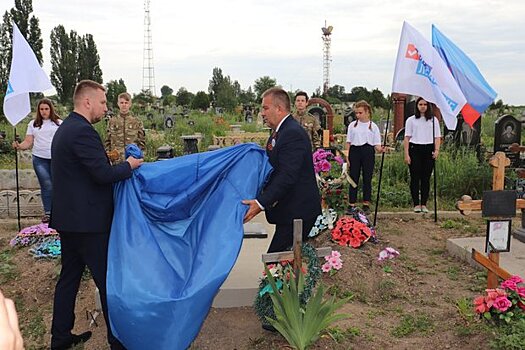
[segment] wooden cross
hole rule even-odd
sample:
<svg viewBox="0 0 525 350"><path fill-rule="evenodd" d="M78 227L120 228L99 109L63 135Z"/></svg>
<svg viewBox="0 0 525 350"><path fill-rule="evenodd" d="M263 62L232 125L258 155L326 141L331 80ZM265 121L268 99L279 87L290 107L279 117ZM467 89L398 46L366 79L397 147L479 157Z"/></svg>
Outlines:
<svg viewBox="0 0 525 350"><path fill-rule="evenodd" d="M302 248L302 219L294 219L293 228L293 237L294 235L293 250L291 251L286 251L263 254L262 257L262 262L266 264L268 263L279 262L285 260L293 260L293 267L297 277L297 275L302 264L302 256L301 252ZM324 257L331 254L333 248L329 247L322 247L316 249L316 253L317 257Z"/></svg>
<svg viewBox="0 0 525 350"><path fill-rule="evenodd" d="M488 270L487 279L487 285L489 289L496 288L499 284L498 278L507 279L511 277L511 274L499 266L499 253L495 252L488 252L488 258L473 248L472 251L472 259L479 263ZM505 167L510 166L510 159L505 156L505 153L501 152L498 152L489 159L489 164L494 168L493 173L493 191L499 191L504 190L504 183ZM482 200L472 200L472 198L468 196L462 196L461 200L456 203L456 207L463 215L467 215L474 211L480 211L482 208ZM521 209L525 208L525 200L521 199L516 199L516 207Z"/></svg>

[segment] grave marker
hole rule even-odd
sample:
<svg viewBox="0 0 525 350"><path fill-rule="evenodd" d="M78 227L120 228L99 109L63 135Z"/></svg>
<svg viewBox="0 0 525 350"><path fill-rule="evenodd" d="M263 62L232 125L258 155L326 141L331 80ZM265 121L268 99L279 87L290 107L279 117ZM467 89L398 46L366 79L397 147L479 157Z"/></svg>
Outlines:
<svg viewBox="0 0 525 350"><path fill-rule="evenodd" d="M479 263L488 270L487 279L487 287L490 289L496 288L499 284L498 278L507 279L512 275L499 266L499 253L497 249L495 250L490 247L491 223L502 218L494 217L490 217L487 227L487 242L488 258L474 249L472 249L472 259ZM456 207L462 214L467 215L470 211L474 210L478 211L483 209L484 213L488 215L501 213L502 211L493 206L492 203L482 204L485 200L489 202L491 197L496 199L499 195L500 204L506 205L510 199L506 194L501 195L492 193L486 199L473 201L469 196L463 196L461 201L457 202ZM493 173L493 192L499 192L504 190L504 181L505 167L510 166L510 159L506 157L503 152L498 152L489 160L489 164L494 168ZM515 208L525 208L525 200L520 199L514 200Z"/></svg>

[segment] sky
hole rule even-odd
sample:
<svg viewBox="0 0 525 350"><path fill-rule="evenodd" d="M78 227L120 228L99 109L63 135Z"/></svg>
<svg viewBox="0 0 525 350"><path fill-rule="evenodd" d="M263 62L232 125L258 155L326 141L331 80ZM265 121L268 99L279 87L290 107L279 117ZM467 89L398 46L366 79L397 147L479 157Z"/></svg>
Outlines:
<svg viewBox="0 0 525 350"><path fill-rule="evenodd" d="M207 90L213 67L220 67L224 74L239 82L244 90L254 83L255 79L266 75L276 79L278 84L288 90L301 89L311 93L323 83L323 46L321 29L325 24L333 26L331 53L330 85L343 85L348 92L355 86L363 86L369 89L379 88L385 95L391 92L395 62L403 20L409 22L430 41L432 23L474 61L487 81L506 104L525 105L525 0L442 0L438 1L410 0L386 1L336 0L229 0L225 1L209 0L151 0L150 10L155 76L156 94L160 96L160 87L167 85L176 91L182 86L194 93ZM104 82L122 78L130 92L138 93L142 87L144 35L144 0L69 0L65 1L33 0L34 14L39 18L44 42L44 71L50 73L49 36L52 29L62 23L68 32L73 29L80 35L91 33L97 45ZM1 13L14 6L14 0L0 0Z"/></svg>

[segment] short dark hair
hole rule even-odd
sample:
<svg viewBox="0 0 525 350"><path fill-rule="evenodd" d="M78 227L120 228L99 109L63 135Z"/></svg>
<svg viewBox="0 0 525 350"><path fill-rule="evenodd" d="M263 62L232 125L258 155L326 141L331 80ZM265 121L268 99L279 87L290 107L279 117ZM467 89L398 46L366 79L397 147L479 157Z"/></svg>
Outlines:
<svg viewBox="0 0 525 350"><path fill-rule="evenodd" d="M76 86L74 91L73 98L74 103L76 103L78 98L87 90L101 90L105 92L106 92L106 90L103 85L97 82L90 80L81 80Z"/></svg>
<svg viewBox="0 0 525 350"><path fill-rule="evenodd" d="M416 100L415 107L415 113L416 119L420 118L421 116L421 114L418 108L418 103L422 100L424 100L426 103L427 101L427 109L424 115L426 120L428 120L432 119L432 107L430 102L426 100L422 97L418 97Z"/></svg>
<svg viewBox="0 0 525 350"><path fill-rule="evenodd" d="M128 92L124 92L119 94L117 99L123 99L127 101L131 101L131 96Z"/></svg>
<svg viewBox="0 0 525 350"><path fill-rule="evenodd" d="M304 96L306 100L307 103L309 99L309 98L307 93L303 91L300 91L295 94L295 98L294 101L296 100L298 96Z"/></svg>
<svg viewBox="0 0 525 350"><path fill-rule="evenodd" d="M290 98L287 92L283 89L279 87L272 87L265 91L262 95L263 98L269 96L273 97L273 101L274 105L281 105L288 113L291 109L291 107Z"/></svg>

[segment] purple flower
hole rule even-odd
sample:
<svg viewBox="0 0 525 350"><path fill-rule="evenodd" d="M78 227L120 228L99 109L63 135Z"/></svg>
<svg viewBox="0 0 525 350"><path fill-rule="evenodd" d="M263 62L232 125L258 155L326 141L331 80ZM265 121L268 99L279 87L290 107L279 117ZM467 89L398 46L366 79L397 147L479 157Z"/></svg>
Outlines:
<svg viewBox="0 0 525 350"><path fill-rule="evenodd" d="M321 171L326 172L330 171L331 167L331 164L326 160L322 160L320 163Z"/></svg>
<svg viewBox="0 0 525 350"><path fill-rule="evenodd" d="M342 164L343 164L343 160L342 157L338 156L337 155L334 159L337 163Z"/></svg>

